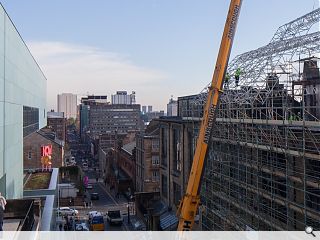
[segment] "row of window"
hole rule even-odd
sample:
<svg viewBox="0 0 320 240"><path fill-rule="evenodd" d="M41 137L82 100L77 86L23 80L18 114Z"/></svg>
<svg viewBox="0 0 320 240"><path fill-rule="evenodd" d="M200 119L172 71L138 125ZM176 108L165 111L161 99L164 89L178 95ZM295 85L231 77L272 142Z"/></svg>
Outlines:
<svg viewBox="0 0 320 240"><path fill-rule="evenodd" d="M160 164L160 157L157 155L153 155L152 158L152 165L156 165L156 166Z"/></svg>
<svg viewBox="0 0 320 240"><path fill-rule="evenodd" d="M23 106L23 137L25 137L39 129L39 109L37 108L25 106Z"/></svg>

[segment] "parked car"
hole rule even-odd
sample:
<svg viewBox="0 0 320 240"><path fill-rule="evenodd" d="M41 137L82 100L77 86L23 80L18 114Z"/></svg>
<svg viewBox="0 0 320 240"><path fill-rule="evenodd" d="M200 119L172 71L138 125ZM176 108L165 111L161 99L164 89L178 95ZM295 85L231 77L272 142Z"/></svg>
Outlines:
<svg viewBox="0 0 320 240"><path fill-rule="evenodd" d="M78 210L68 207L61 207L57 209L58 214L64 216L72 215L73 216L78 215Z"/></svg>
<svg viewBox="0 0 320 240"><path fill-rule="evenodd" d="M99 200L99 194L97 193L91 193L90 195L90 199L93 200Z"/></svg>
<svg viewBox="0 0 320 240"><path fill-rule="evenodd" d="M86 189L93 189L93 185L89 184L86 186Z"/></svg>
<svg viewBox="0 0 320 240"><path fill-rule="evenodd" d="M111 210L107 212L107 219L111 226L113 224L122 225L123 221L123 218L121 214L120 210Z"/></svg>

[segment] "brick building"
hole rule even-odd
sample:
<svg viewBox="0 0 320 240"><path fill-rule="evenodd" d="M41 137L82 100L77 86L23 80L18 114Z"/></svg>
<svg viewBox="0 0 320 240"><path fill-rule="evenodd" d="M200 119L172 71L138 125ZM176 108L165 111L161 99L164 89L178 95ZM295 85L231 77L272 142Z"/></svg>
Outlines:
<svg viewBox="0 0 320 240"><path fill-rule="evenodd" d="M118 192L120 192L124 193L128 192L128 195L131 195L135 190L135 181L136 177L135 166L135 161L136 153L135 155L136 147L136 141L126 144L118 150L119 152L117 157L118 157L117 161L118 171L122 174L117 176L118 184L117 189L118 187Z"/></svg>
<svg viewBox="0 0 320 240"><path fill-rule="evenodd" d="M24 169L28 169L41 168L41 147L43 146L52 145L52 158L51 160L52 164L52 168L58 168L63 166L64 148L64 142L56 138L55 133L49 128L43 128L38 131L31 134L24 138L23 155L23 163Z"/></svg>
<svg viewBox="0 0 320 240"><path fill-rule="evenodd" d="M63 112L48 112L47 115L47 126L51 127L56 134L56 137L60 140L64 141L65 143L66 137L66 120Z"/></svg>
<svg viewBox="0 0 320 240"><path fill-rule="evenodd" d="M137 134L136 139L136 190L138 192L160 192L160 170L159 147L159 122L155 120L152 120L147 127L144 133Z"/></svg>

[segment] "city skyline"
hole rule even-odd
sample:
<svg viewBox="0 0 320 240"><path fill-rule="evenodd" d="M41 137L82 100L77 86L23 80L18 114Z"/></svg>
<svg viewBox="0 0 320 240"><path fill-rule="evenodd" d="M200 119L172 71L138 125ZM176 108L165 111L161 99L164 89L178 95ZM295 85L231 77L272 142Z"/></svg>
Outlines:
<svg viewBox="0 0 320 240"><path fill-rule="evenodd" d="M108 2L86 5L76 4L75 0L64 4L60 1L41 3L34 1L25 2L1 1L47 78L47 109L57 109L56 102L57 93L70 92L78 95L93 94L105 94L109 96L118 90L135 91L137 96L137 103L144 105L153 105L155 110L164 110L172 94L174 98L200 92L211 79L212 71L214 66L219 45L228 2L221 1L217 3L205 1L200 4L193 3L189 1L183 3L166 1L162 2L157 1L134 3L128 1L126 4ZM310 11L318 6L317 1L273 1L267 3L250 1L244 1L231 58L246 51L251 50L268 43L276 29L283 24ZM270 18L270 10L276 17ZM266 11L271 5L276 7ZM283 11L284 7L290 11Z"/></svg>
<svg viewBox="0 0 320 240"><path fill-rule="evenodd" d="M147 231L152 239L158 231L197 231L207 232L203 238L214 237L215 232L236 231L235 240L244 232L268 231L277 231L283 236L292 231L317 236L320 229L320 35L320 8L315 0L299 1L274 1L230 0L229 11L227 1L167 1L151 0L129 1L91 1L84 4L80 1L34 1L0 0L0 161L0 234L3 230L5 240L29 231L25 239L33 238L42 232L55 231L58 238L68 231L96 231L105 231L108 236L115 231ZM215 53L219 50L219 55L215 64ZM214 73L210 84L212 68Z"/></svg>

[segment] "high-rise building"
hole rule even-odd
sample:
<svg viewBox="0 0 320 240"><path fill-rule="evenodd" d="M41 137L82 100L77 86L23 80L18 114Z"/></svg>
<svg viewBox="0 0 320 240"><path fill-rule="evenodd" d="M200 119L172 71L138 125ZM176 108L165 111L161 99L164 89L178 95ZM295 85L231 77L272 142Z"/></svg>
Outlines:
<svg viewBox="0 0 320 240"><path fill-rule="evenodd" d="M89 129L89 118L90 106L93 105L106 104L108 103L107 99L107 95L89 95L86 97L82 97L81 99L81 103L79 106L79 112L80 124L79 129L81 140L84 141L86 140L87 134L86 134Z"/></svg>
<svg viewBox="0 0 320 240"><path fill-rule="evenodd" d="M47 82L45 77L20 35L1 4L0 5L0 69L0 145L0 191L5 197L10 199L23 197L23 152L24 138L34 132L38 130L46 125L46 88Z"/></svg>
<svg viewBox="0 0 320 240"><path fill-rule="evenodd" d="M77 95L70 93L61 93L63 94L58 94L57 99L58 112L64 112L64 114L67 119L71 118L76 119L77 115Z"/></svg>
<svg viewBox="0 0 320 240"><path fill-rule="evenodd" d="M147 106L142 106L142 112L143 114L147 113Z"/></svg>
<svg viewBox="0 0 320 240"><path fill-rule="evenodd" d="M96 138L101 134L118 132L116 133L125 133L129 131L141 130L143 127L143 123L140 116L140 105L136 104L127 105L121 104L101 104L97 105L91 105L89 113L89 129L91 137Z"/></svg>
<svg viewBox="0 0 320 240"><path fill-rule="evenodd" d="M169 101L169 103L167 105L167 116L177 116L178 114L178 104L176 100L173 100L172 97Z"/></svg>
<svg viewBox="0 0 320 240"><path fill-rule="evenodd" d="M111 103L114 104L125 104L129 105L131 104L135 104L135 92L133 92L129 95L128 96L127 91L117 91L115 95L111 95Z"/></svg>
<svg viewBox="0 0 320 240"><path fill-rule="evenodd" d="M152 112L152 106L150 104L148 107L148 113Z"/></svg>

